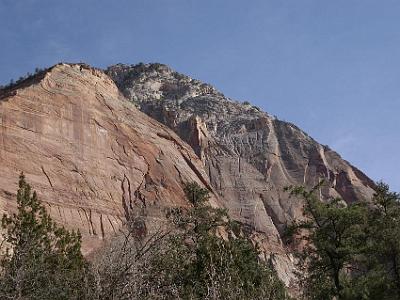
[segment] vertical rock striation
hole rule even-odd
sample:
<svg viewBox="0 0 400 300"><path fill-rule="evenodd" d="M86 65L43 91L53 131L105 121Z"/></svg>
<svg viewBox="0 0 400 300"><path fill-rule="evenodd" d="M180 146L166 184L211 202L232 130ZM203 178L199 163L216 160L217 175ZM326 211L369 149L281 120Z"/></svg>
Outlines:
<svg viewBox="0 0 400 300"><path fill-rule="evenodd" d="M89 251L98 246L105 237L118 230L123 223L140 215L154 221L163 219L165 207L188 205L181 185L187 181L196 181L211 188L201 162L189 146L172 131L139 111L121 95L113 81L101 71L84 65L58 64L38 77L31 78L12 88L0 92L0 212L13 212L16 207L15 197L19 172L23 171L56 221L70 228L79 229L83 236L84 250Z"/></svg>
<svg viewBox="0 0 400 300"><path fill-rule="evenodd" d="M323 197L341 197L348 203L370 198L373 192L374 182L326 146L321 145L293 124L281 121L254 106L229 99L209 85L173 71L165 65L155 64L123 65L119 64L108 68L106 72L115 81L121 92L142 111L173 129L180 137L188 143L203 162L210 181L230 212L231 216L249 226L268 252L278 268L282 278L288 283L291 277L292 262L280 238L288 221L302 217L302 205L288 197L283 188L289 185L305 185L311 188L323 178L328 185L320 191Z"/></svg>
<svg viewBox="0 0 400 300"><path fill-rule="evenodd" d="M23 171L57 222L82 231L85 251L89 251L99 246L104 238L119 230L121 225L139 216L147 218L148 224L161 224L166 210L172 206L188 206L182 187L184 182L195 181L211 190L213 204L225 206L233 218L242 222L265 251L266 258L274 264L281 278L289 285L293 277L293 260L281 237L287 223L302 217L302 204L289 198L282 188L291 185L305 185L311 188L323 178L328 184L320 191L322 198L341 196L348 203L370 198L374 188L374 182L326 146L321 145L293 124L281 121L252 105L231 100L211 86L176 72L162 64L117 65L107 68L106 73L83 64L59 64L12 87L0 90L0 212L12 212L16 209L15 195L19 173ZM140 227L141 234L145 234L146 228Z"/></svg>

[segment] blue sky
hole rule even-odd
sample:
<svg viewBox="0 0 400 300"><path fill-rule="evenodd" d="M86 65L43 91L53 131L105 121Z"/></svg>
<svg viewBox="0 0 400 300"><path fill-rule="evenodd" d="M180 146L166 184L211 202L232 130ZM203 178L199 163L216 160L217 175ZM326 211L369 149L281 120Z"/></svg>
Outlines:
<svg viewBox="0 0 400 300"><path fill-rule="evenodd" d="M400 136L399 132L400 88L400 0L275 0L246 1L226 0L67 0L0 0L0 83L5 83L39 67L49 66L60 61L76 62L83 61L100 68L117 63L159 62L167 64L178 71L212 84L231 98L249 101L282 119L295 123L320 142L328 145L375 180L384 180L395 190L400 191Z"/></svg>

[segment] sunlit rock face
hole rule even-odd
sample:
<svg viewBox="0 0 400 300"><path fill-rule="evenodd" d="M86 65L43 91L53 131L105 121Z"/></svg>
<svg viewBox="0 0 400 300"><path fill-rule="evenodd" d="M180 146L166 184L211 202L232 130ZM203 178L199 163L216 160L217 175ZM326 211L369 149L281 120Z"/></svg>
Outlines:
<svg viewBox="0 0 400 300"><path fill-rule="evenodd" d="M321 145L293 124L279 120L258 108L247 103L241 103L227 98L213 87L171 70L168 66L157 64L119 65L108 67L106 72L116 83L121 92L143 112L166 125L174 131L191 146L203 163L210 182L219 195L232 217L248 225L257 235L275 263L282 278L288 283L291 277L292 261L280 238L286 224L294 219L302 217L302 204L292 199L283 191L284 187L291 185L303 185L312 187L324 178L327 185L320 190L322 198L341 197L348 203L370 198L373 192L374 182L326 146Z"/></svg>
<svg viewBox="0 0 400 300"><path fill-rule="evenodd" d="M166 210L174 206L188 206L183 189L184 182L195 181L210 190L212 204L226 207L233 218L242 222L264 251L265 255L275 266L280 277L290 286L294 267L290 251L283 243L281 237L287 223L302 216L302 203L288 197L283 188L289 185L304 185L311 187L324 178L327 185L320 190L322 198L341 196L348 203L370 198L375 184L370 179L326 146L322 146L294 125L277 119L253 106L228 99L213 87L178 73L161 64L115 65L103 71L81 64L59 64L10 88L0 89L0 212L15 212L18 175L22 170L55 220L66 227L80 230L83 236L85 254L101 245L103 240L117 231L124 223L137 216L145 217L147 226L159 226L163 222Z"/></svg>
<svg viewBox="0 0 400 300"><path fill-rule="evenodd" d="M59 64L37 76L29 79L14 87L0 91L0 213L15 211L18 176L22 170L54 219L69 228L79 229L83 236L83 244L85 253L98 247L105 238L117 231L128 219L144 215L151 224L163 219L166 207L187 205L183 189L183 182L194 181L212 190L202 163L193 150L170 129L136 109L134 105L124 98L112 80L101 71L84 65Z"/></svg>

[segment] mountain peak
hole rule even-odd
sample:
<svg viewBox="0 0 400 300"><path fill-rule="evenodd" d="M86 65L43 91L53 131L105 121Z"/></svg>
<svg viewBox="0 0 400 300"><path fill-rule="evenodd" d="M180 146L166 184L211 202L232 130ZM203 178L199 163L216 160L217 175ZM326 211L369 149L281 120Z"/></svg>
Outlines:
<svg viewBox="0 0 400 300"><path fill-rule="evenodd" d="M114 65L103 71L85 64L60 63L1 91L0 112L2 144L0 148L0 209L13 211L9 199L18 174L22 169L46 201L59 222L85 230L85 238L103 236L111 233L125 221L143 210L157 218L162 214L163 205L184 205L183 183L194 179L214 192L215 200L228 209L230 216L246 225L260 243L261 248L270 254L280 276L288 286L293 277L293 262L281 238L287 223L303 217L302 203L292 201L282 188L292 185L314 186L323 178L326 183L320 190L321 200L339 196L348 203L370 199L374 191L374 183L364 174L333 151L317 142L293 124L278 120L254 106L229 99L210 85L173 71L170 67L160 64Z"/></svg>
<svg viewBox="0 0 400 300"><path fill-rule="evenodd" d="M168 66L160 63L150 63L148 64L140 63L135 65L118 64L108 67L105 72L113 79L127 98L137 103L149 100L150 101L155 99L160 100L174 100L178 99L182 100L198 96L211 94L215 96L219 95L223 98L223 94L218 91L212 86L177 72Z"/></svg>

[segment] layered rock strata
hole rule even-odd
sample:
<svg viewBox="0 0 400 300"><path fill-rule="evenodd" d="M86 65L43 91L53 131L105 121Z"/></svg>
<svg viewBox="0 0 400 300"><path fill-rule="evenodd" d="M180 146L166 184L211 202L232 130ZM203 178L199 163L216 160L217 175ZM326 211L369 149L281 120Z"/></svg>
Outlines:
<svg viewBox="0 0 400 300"><path fill-rule="evenodd" d="M183 182L194 181L211 189L201 161L189 146L171 130L139 111L121 95L113 81L101 71L84 65L59 64L48 70L40 76L28 79L19 85L0 92L0 213L15 211L18 174L23 171L54 219L69 228L79 229L83 236L84 248L86 252L98 247L103 239L117 231L123 223L136 216L146 216L148 220L163 219L164 209L173 206L187 206L183 189Z"/></svg>
<svg viewBox="0 0 400 300"><path fill-rule="evenodd" d="M328 147L320 144L293 124L279 120L247 102L241 103L228 98L211 86L174 71L167 66L158 64L120 65L108 67L106 72L116 83L123 94L142 111L168 126L190 145L202 161L211 183L228 209L232 217L248 225L256 234L276 264L287 284L291 277L292 261L281 237L287 223L302 217L302 203L291 198L283 191L284 187L291 185L304 185L311 188L321 180L326 180L326 185L320 192L323 199L331 197L341 197L348 203L370 198L373 193L374 182Z"/></svg>

